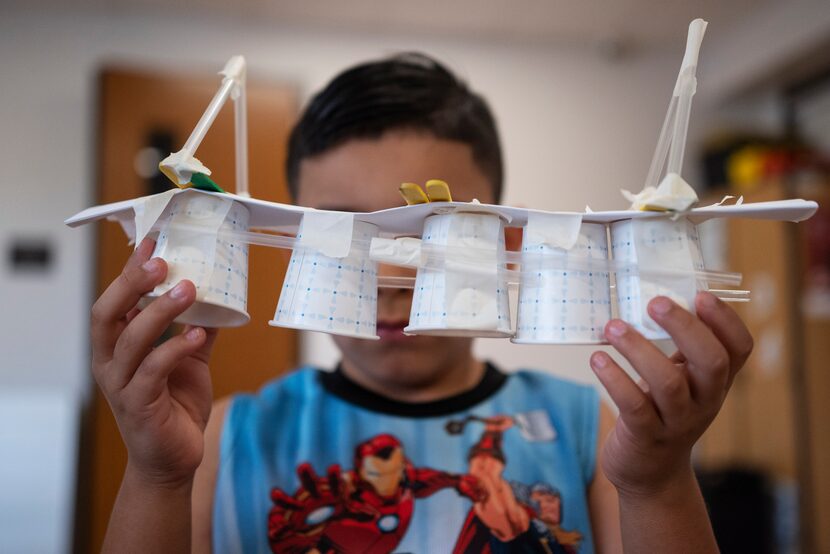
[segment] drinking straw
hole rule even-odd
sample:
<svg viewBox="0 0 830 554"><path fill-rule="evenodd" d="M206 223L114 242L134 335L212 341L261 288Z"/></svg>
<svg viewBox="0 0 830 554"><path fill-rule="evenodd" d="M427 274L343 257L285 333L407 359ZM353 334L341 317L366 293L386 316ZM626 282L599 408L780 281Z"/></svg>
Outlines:
<svg viewBox="0 0 830 554"><path fill-rule="evenodd" d="M190 175L182 174L181 169L191 170L195 168L207 169L194 158L195 153L229 96L234 100L235 124L236 188L236 193L241 196L250 197L248 190L247 125L246 87L246 63L243 56L233 56L219 73L224 76L219 89L215 94L181 150L165 158L160 165L175 175L179 185L187 184L191 179Z"/></svg>
<svg viewBox="0 0 830 554"><path fill-rule="evenodd" d="M237 86L233 89L231 96L234 102L235 130L235 153L236 185L235 190L237 195L249 198L248 163L247 128L246 72L244 59L242 56L237 56L241 61L242 66L238 73L230 77L237 81Z"/></svg>
<svg viewBox="0 0 830 554"><path fill-rule="evenodd" d="M657 146L651 162L645 185L646 188L650 187L656 188L666 159L671 141L671 133L673 130L678 100L674 95L671 98L669 105L660 133Z"/></svg>
<svg viewBox="0 0 830 554"><path fill-rule="evenodd" d="M674 95L678 97L677 110L667 168L667 173L681 174L686 142L692 99L696 91L697 84L696 73L700 48L707 24L703 19L696 19L690 23L686 50L676 86Z"/></svg>
<svg viewBox="0 0 830 554"><path fill-rule="evenodd" d="M656 187L667 157L669 158L667 173L673 172L680 175L684 155L692 97L696 90L696 71L701 43L708 23L701 19L696 19L690 23L685 53L674 89L660 133L656 149L650 165L646 180L645 187Z"/></svg>
<svg viewBox="0 0 830 554"><path fill-rule="evenodd" d="M545 270L616 272L629 271L648 276L685 276L694 275L697 279L734 286L739 285L743 276L739 273L710 270L683 270L641 266L633 263L616 260L569 256L543 252L538 253L506 251L498 264L496 270L516 279L532 279L533 275L507 269L503 266L508 263L519 265L532 261L535 267L542 263ZM446 260L451 258L457 267L464 267L465 271L472 273L493 271L492 264L482 262L478 256L483 250L474 248L431 245L422 245L422 255L419 263L408 267L440 270L446 268ZM218 237L273 248L292 249L303 248L295 237L251 231L242 231L220 230ZM199 226L180 223L170 224L170 228L195 232L204 231ZM354 240L352 245L369 255L370 241ZM157 222L152 230L159 231L163 225Z"/></svg>
<svg viewBox="0 0 830 554"><path fill-rule="evenodd" d="M415 285L415 277L399 276L384 276L378 276L378 288L385 288L413 289ZM750 302L750 291L746 290L716 289L708 289L708 291L720 299L727 302ZM510 280L507 285L513 287L518 286L523 283L517 280ZM613 284L609 288L616 288Z"/></svg>

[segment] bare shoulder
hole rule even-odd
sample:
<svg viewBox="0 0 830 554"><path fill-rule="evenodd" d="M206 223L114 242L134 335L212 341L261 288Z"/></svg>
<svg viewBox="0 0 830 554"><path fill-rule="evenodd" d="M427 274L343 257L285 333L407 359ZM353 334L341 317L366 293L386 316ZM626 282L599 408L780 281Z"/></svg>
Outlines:
<svg viewBox="0 0 830 554"><path fill-rule="evenodd" d="M205 431L205 448L202 462L197 470L195 475L192 496L192 552L211 552L212 525L212 513L216 480L219 463L219 456L221 435L226 414L231 402L232 397L225 397L214 402L210 416Z"/></svg>

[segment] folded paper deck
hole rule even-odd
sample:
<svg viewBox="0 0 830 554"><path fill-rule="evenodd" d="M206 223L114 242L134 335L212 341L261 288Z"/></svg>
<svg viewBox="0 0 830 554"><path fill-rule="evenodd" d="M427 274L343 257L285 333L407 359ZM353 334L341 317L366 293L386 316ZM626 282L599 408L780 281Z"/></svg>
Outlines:
<svg viewBox="0 0 830 554"><path fill-rule="evenodd" d="M610 223L621 220L647 218L666 217L668 213L630 210L575 212L561 212L529 209L506 206L459 202L439 202L397 207L373 212L352 213L322 210L249 198L226 193L222 195L246 206L250 213L249 227L295 233L305 212L322 212L349 217L379 226L381 234L394 236L421 235L424 221L430 215L458 209L502 214L508 226L523 227L528 223L528 218L538 214L580 215L584 223ZM694 208L682 214L695 224L714 218L747 218L798 222L810 218L818 208L817 202L799 199ZM147 197L90 207L69 218L65 222L70 228L105 218L121 220L134 220L134 207ZM173 194L222 194L192 189L175 190Z"/></svg>

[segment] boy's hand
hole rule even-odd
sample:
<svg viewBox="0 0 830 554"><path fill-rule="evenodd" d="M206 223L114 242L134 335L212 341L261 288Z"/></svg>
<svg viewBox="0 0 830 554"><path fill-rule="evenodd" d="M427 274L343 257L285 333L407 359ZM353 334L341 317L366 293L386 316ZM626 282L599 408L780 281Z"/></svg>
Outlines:
<svg viewBox="0 0 830 554"><path fill-rule="evenodd" d="M161 259L148 260L154 248L153 240L145 239L135 251L119 276L98 299L92 309L91 330L93 352L92 365L94 376L112 409L129 453L128 470L147 484L174 486L188 483L202 459L204 446L203 433L210 412L212 397L208 360L216 332L193 326L157 347L153 346L173 320L195 301L195 286L189 281L183 281L141 311L136 308L140 297L154 288L166 276L167 264Z"/></svg>
<svg viewBox="0 0 830 554"><path fill-rule="evenodd" d="M626 323L616 320L609 322L605 330L606 339L627 359L642 378L641 386L637 384L604 352L595 352L591 358L592 368L619 409L619 420L605 442L602 463L605 474L622 495L648 496L669 490L673 483L691 476L690 456L692 447L716 416L735 377L752 350L753 341L746 327L734 311L710 293L704 292L696 296L697 317L665 297L654 298L648 306L651 317L669 333L679 350L670 358Z"/></svg>

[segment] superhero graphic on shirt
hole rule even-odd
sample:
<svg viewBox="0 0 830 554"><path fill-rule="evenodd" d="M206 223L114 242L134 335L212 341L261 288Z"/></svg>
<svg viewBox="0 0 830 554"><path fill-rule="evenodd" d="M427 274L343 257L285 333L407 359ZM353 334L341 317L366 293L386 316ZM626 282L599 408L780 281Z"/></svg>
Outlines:
<svg viewBox="0 0 830 554"><path fill-rule="evenodd" d="M315 552L326 553L332 552L377 554L391 552L396 548L408 528L413 512L415 499L427 497L450 486L474 502L483 498L483 490L475 479L426 468L415 468L405 456L402 444L392 435L380 434L358 445L355 452L354 470L342 472L338 465L330 465L326 477L318 477L309 464L301 464L297 470L302 485L292 497L277 488L272 490L271 497L274 504L268 519L269 542L274 552L297 553Z"/></svg>
<svg viewBox="0 0 830 554"><path fill-rule="evenodd" d="M502 476L506 461L501 449L502 433L512 426L512 419L506 415L490 418L470 417L463 421L450 421L446 427L450 434L459 434L470 420L485 423L485 432L469 454L469 474L459 475L428 468L417 468L406 458L403 445L396 437L388 434L377 435L356 446L353 470L342 471L339 465L330 466L325 476L318 476L308 462L296 468L301 485L292 496L277 487L271 490L273 505L268 518L268 536L272 551L282 553L360 553L377 554L394 552L406 533L418 498L425 498L443 489L452 488L474 503L455 544L454 553L538 552L574 554L582 537L579 533L560 531L561 499L555 488L541 482L532 487L506 481Z"/></svg>
<svg viewBox="0 0 830 554"><path fill-rule="evenodd" d="M485 430L477 444L472 447L468 455L469 475L475 477L487 493L484 499L475 502L467 517L454 549L453 553L538 552L561 554L575 554L578 550L582 537L578 531L564 531L560 526L562 513L561 496L557 489L545 483L537 483L530 487L518 482L505 480L502 474L507 463L501 446L503 433L514 425L514 418L500 415L488 418L469 417L461 421L451 421L446 424L447 433L458 435L469 421L479 421L485 424Z"/></svg>

